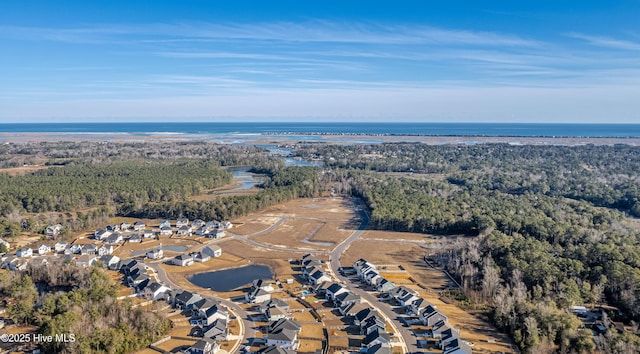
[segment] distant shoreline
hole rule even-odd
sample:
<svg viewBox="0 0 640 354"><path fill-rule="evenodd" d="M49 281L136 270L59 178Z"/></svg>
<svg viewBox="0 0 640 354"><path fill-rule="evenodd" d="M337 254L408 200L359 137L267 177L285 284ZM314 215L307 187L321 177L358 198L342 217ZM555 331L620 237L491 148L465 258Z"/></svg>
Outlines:
<svg viewBox="0 0 640 354"><path fill-rule="evenodd" d="M157 135L137 135L122 133L66 133L62 132L44 133L12 133L0 132L0 143L14 143L19 144L49 141L53 142L68 141L72 142L89 141L96 141L131 143L140 142L208 142L224 144L230 144L263 145L267 144L288 145L300 143L360 144L401 143L422 143L430 145L468 145L498 143L505 143L515 145L562 145L575 146L591 144L596 145L611 145L620 144L636 146L640 146L640 137L602 137L560 136L556 137L544 136L521 136L451 135L385 134L350 133L285 133L249 134L201 134L165 133Z"/></svg>

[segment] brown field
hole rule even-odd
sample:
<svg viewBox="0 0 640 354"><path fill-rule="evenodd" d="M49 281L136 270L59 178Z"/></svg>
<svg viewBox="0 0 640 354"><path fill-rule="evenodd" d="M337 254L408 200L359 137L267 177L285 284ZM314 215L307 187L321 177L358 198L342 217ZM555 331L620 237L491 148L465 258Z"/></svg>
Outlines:
<svg viewBox="0 0 640 354"><path fill-rule="evenodd" d="M43 169L46 169L55 166L35 165L30 165L26 166L7 168L0 168L0 173L6 173L12 176L18 176L25 175L32 172Z"/></svg>
<svg viewBox="0 0 640 354"><path fill-rule="evenodd" d="M298 321L299 322L310 322L315 321L315 319L312 314L308 311L303 311L305 312L297 312L293 314L294 320Z"/></svg>
<svg viewBox="0 0 640 354"><path fill-rule="evenodd" d="M361 236L362 239L395 240L423 241L428 241L431 239L432 235L416 233L402 232L385 231L373 230L366 230Z"/></svg>
<svg viewBox="0 0 640 354"><path fill-rule="evenodd" d="M353 233L359 225L359 221L355 220L350 222L326 222L310 239L310 241L319 242L330 242L336 244L340 243Z"/></svg>
<svg viewBox="0 0 640 354"><path fill-rule="evenodd" d="M136 354L159 354L159 352L149 348L146 348L142 350L136 352Z"/></svg>
<svg viewBox="0 0 640 354"><path fill-rule="evenodd" d="M181 347L189 347L196 343L197 340L190 341L179 339L171 339L167 341L156 346L159 348L163 350L170 351L168 352L175 351L181 349Z"/></svg>
<svg viewBox="0 0 640 354"><path fill-rule="evenodd" d="M289 219L282 223L273 231L257 236L252 238L257 242L280 247L300 248L304 249L329 248L300 242L305 238L311 234L315 229L323 226L322 222L314 220L302 219Z"/></svg>
<svg viewBox="0 0 640 354"><path fill-rule="evenodd" d="M324 337L323 332L323 328L322 324L318 323L319 324L305 324L302 328L302 330L300 334L300 337L318 338L321 339Z"/></svg>
<svg viewBox="0 0 640 354"><path fill-rule="evenodd" d="M368 241L369 240L358 240L353 242L343 255L341 259L341 263L346 266L351 266L357 260L361 258L365 258L369 261L375 264L396 264L398 263L405 264L421 259L424 254L424 249L414 244L408 244L400 242Z"/></svg>
<svg viewBox="0 0 640 354"><path fill-rule="evenodd" d="M309 340L304 339L300 340L300 346L298 350L296 351L299 353L316 353L317 351L322 349L322 341L316 340Z"/></svg>
<svg viewBox="0 0 640 354"><path fill-rule="evenodd" d="M279 217L283 216L305 218L314 218L326 220L341 221L348 221L357 217L354 211L352 202L348 199L335 197L337 198L327 198L297 199L267 208L251 216L237 219L241 221L247 218L266 216L274 216Z"/></svg>
<svg viewBox="0 0 640 354"><path fill-rule="evenodd" d="M234 226L231 232L235 234L242 235L247 235L266 230L268 228L275 223L281 218L277 217L265 216L260 216L258 213L253 215L247 216L234 220L233 221Z"/></svg>

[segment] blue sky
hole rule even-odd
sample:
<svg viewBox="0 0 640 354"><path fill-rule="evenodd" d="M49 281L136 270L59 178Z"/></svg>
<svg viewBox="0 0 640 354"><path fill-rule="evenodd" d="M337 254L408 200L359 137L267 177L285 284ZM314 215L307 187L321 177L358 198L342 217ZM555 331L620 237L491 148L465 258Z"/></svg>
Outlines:
<svg viewBox="0 0 640 354"><path fill-rule="evenodd" d="M85 1L58 0L54 1L4 0L0 2L0 122L150 120L191 121L221 120L370 121L640 123L640 0L612 1L260 1L143 1L135 0Z"/></svg>

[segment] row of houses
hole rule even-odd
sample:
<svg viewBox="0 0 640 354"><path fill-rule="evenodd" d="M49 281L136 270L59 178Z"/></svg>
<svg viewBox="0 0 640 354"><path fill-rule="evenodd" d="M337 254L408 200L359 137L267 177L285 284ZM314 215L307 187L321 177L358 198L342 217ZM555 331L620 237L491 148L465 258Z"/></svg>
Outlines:
<svg viewBox="0 0 640 354"><path fill-rule="evenodd" d="M124 276L126 284L134 289L140 295L153 300L163 300L190 317L190 324L196 328L194 334L203 338L188 349L188 353L199 353L203 354L216 353L220 348L218 342L227 340L229 335L228 324L230 320L229 309L219 301L205 298L194 292L172 290L163 284L151 279L148 274L146 264L136 260L130 260L125 262L121 262L119 270Z"/></svg>
<svg viewBox="0 0 640 354"><path fill-rule="evenodd" d="M377 291L385 294L381 297L386 300L393 300L402 308L404 308L406 314L412 316L417 316L418 320L424 325L431 328L432 336L438 340L438 344L443 351L443 354L471 354L472 350L468 343L461 339L459 330L452 328L448 323L448 317L435 306L419 296L418 292L404 286L397 286L381 276L376 266L364 259L359 259L354 264L354 269L361 280L369 285L374 286Z"/></svg>
<svg viewBox="0 0 640 354"><path fill-rule="evenodd" d="M358 326L361 334L365 336L363 343L364 347L362 352L373 354L391 354L391 334L386 331L385 321L370 305L363 303L360 296L352 292L346 287L339 283L331 281L334 279L324 270L324 263L314 255L310 254L305 254L300 261L303 279L312 286L315 293L319 295L324 295L326 299L331 301L338 309L342 315L353 319L354 325Z"/></svg>

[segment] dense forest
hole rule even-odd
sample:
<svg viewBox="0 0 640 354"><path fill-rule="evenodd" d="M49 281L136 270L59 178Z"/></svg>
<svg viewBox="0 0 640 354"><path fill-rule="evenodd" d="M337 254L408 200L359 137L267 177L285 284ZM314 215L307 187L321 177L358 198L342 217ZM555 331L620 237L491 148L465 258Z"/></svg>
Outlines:
<svg viewBox="0 0 640 354"><path fill-rule="evenodd" d="M41 343L45 353L129 353L147 346L170 330L170 322L154 312L133 308L129 301L116 301L116 286L105 271L101 267L81 268L73 264L51 264L44 266L31 266L26 272L0 272L0 294L8 303L8 314L17 323L34 325L38 327L38 332L46 336L60 334L74 334L76 340L67 342L57 341Z"/></svg>
<svg viewBox="0 0 640 354"><path fill-rule="evenodd" d="M114 215L155 218L180 217L227 220L294 198L319 196L326 191L363 198L371 212L370 228L465 236L454 248L432 249L429 256L444 265L462 284L466 304L485 311L496 325L509 334L524 352L589 352L597 348L607 353L637 352L640 347L637 326L640 321L640 234L636 217L640 216L640 148L629 146L515 146L507 144L455 145L396 144L356 145L299 144L292 148L295 156L323 161L324 168L284 167L282 161L259 148L226 146L207 143L52 143L3 146L6 166L23 158L34 158L51 167L20 176L0 175L0 236L13 236L25 229L34 231L54 221L63 222L67 229L80 230L102 222ZM192 201L187 197L229 182L232 177L221 167L232 164L252 166L254 172L263 174L265 182L257 194L220 197L205 201ZM622 333L611 330L595 339L567 309L573 305L609 305L611 319L636 329ZM43 318L41 307L25 307L34 317ZM62 212L56 221L41 215L48 211ZM123 329L119 335L128 336L135 330ZM61 314L54 311L46 315L54 318Z"/></svg>
<svg viewBox="0 0 640 354"><path fill-rule="evenodd" d="M581 323L566 310L573 305L609 304L620 308L615 319L633 325L640 321L640 236L637 225L630 217L638 216L640 177L640 148L628 146L513 146L505 144L462 146L432 146L420 144L390 144L345 146L311 144L298 146L296 153L300 157L322 159L326 166L332 168L338 190L352 193L363 198L371 210L371 228L450 235L471 235L453 252L433 252L460 281L466 296L478 305L490 306L492 322L509 333L520 347L527 352L569 351L588 352L596 348L591 332L579 330ZM608 352L638 352L640 339L631 333L617 334L612 331L598 341L599 349Z"/></svg>

